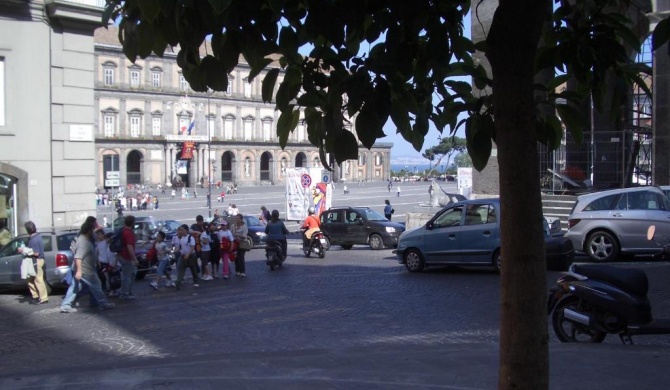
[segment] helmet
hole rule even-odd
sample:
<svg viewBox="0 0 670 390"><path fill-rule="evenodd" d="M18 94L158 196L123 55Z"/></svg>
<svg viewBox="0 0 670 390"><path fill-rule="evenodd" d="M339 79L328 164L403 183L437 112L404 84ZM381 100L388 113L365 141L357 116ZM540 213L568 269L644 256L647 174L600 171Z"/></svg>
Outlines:
<svg viewBox="0 0 670 390"><path fill-rule="evenodd" d="M315 213L315 208L311 206L308 209L308 214L310 214L310 215Z"/></svg>

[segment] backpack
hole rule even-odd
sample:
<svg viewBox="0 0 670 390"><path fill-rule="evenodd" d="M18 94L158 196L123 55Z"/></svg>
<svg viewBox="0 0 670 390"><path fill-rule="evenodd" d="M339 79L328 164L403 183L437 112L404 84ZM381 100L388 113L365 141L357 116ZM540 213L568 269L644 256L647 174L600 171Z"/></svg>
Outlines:
<svg viewBox="0 0 670 390"><path fill-rule="evenodd" d="M119 253L124 247L123 238L122 233L123 227L122 227L115 230L110 242L109 247L110 251L115 253Z"/></svg>
<svg viewBox="0 0 670 390"><path fill-rule="evenodd" d="M156 242L154 241L151 246L149 250L147 252L145 256L146 261L151 265L157 262L157 257Z"/></svg>

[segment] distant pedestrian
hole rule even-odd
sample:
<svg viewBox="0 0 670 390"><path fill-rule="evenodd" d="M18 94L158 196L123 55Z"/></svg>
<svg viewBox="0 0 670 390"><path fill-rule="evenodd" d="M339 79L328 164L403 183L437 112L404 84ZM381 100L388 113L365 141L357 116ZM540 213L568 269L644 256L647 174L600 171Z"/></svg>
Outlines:
<svg viewBox="0 0 670 390"><path fill-rule="evenodd" d="M385 201L384 214L386 218L390 221L392 220L392 215L394 212L394 210L390 203L390 202L387 198Z"/></svg>
<svg viewBox="0 0 670 390"><path fill-rule="evenodd" d="M397 193L397 197L400 197L401 191L401 190L400 186L397 186L396 193Z"/></svg>
<svg viewBox="0 0 670 390"><path fill-rule="evenodd" d="M135 235L133 231L136 219L132 214L124 217L124 225L121 231L123 246L117 255L117 261L121 264L122 280L122 285L119 298L126 300L134 300L133 287L137 271L137 267L139 263L135 253L136 241Z"/></svg>
<svg viewBox="0 0 670 390"><path fill-rule="evenodd" d="M178 228L177 236L178 238L177 242L179 253L179 259L177 263L178 273L176 284L177 289L181 288L185 273L187 268L190 270L193 278L193 287L199 287L198 281L197 260L195 253L195 240L191 234L190 235L188 225L184 224Z"/></svg>
<svg viewBox="0 0 670 390"><path fill-rule="evenodd" d="M176 191L177 190L173 189L171 191L171 198L173 201L176 195Z"/></svg>
<svg viewBox="0 0 670 390"><path fill-rule="evenodd" d="M25 229L30 236L26 247L19 247L19 252L23 253L25 266L29 272L23 273L24 264L21 265L23 279L27 280L32 299L31 304L44 304L48 303L48 295L44 275L45 257L43 240L41 236L37 231L35 224L31 221L27 221L24 225Z"/></svg>
<svg viewBox="0 0 670 390"><path fill-rule="evenodd" d="M271 217L271 213L270 212L265 206L261 206L261 213L259 217L262 223L266 224L270 221Z"/></svg>
<svg viewBox="0 0 670 390"><path fill-rule="evenodd" d="M158 231L155 245L157 260L157 271L154 281L149 284L153 289L158 289L161 279L165 279L165 286L170 287L175 286L171 279L170 272L168 268L169 262L169 249L167 243L165 242L166 234L162 231Z"/></svg>
<svg viewBox="0 0 670 390"><path fill-rule="evenodd" d="M238 213L235 217L235 223L231 230L235 239L238 243L238 247L235 260L235 270L237 276L245 277L245 254L246 250L239 247L239 242L246 239L248 234L248 228L244 222L243 215Z"/></svg>
<svg viewBox="0 0 670 390"><path fill-rule="evenodd" d="M222 263L222 273L223 279L229 279L229 263L231 252L233 251L233 247L234 237L232 233L228 228L228 222L224 219L221 223L221 228L218 232L218 236L220 243Z"/></svg>

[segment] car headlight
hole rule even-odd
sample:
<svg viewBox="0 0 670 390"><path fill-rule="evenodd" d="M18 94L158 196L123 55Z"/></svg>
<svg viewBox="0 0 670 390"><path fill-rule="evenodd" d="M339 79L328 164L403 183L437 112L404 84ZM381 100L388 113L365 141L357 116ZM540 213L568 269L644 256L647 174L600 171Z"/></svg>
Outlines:
<svg viewBox="0 0 670 390"><path fill-rule="evenodd" d="M393 227L385 227L386 232L389 233L393 233L397 230Z"/></svg>
<svg viewBox="0 0 670 390"><path fill-rule="evenodd" d="M260 237L262 237L266 236L266 233L264 232L256 232L255 234Z"/></svg>

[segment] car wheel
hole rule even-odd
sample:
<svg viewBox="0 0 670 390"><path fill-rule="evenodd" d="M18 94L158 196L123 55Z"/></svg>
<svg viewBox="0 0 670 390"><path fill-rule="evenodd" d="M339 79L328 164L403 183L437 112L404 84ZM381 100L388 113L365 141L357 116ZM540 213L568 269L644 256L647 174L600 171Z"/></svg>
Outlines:
<svg viewBox="0 0 670 390"><path fill-rule="evenodd" d="M372 250L379 250L384 248L384 245L383 240L381 236L377 234L372 234L369 239L369 244Z"/></svg>
<svg viewBox="0 0 670 390"><path fill-rule="evenodd" d="M611 233L604 231L597 231L588 236L585 245L585 251L593 261L600 262L608 262L613 260L619 255L619 244Z"/></svg>
<svg viewBox="0 0 670 390"><path fill-rule="evenodd" d="M492 257L493 265L496 271L499 272L501 271L502 261L501 253L500 249L496 249Z"/></svg>
<svg viewBox="0 0 670 390"><path fill-rule="evenodd" d="M346 250L350 250L353 246L352 244L344 244L340 246L342 247L342 248Z"/></svg>
<svg viewBox="0 0 670 390"><path fill-rule="evenodd" d="M405 265L407 270L411 272L421 272L424 268L425 264L422 256L420 252L416 249L409 249L405 251L403 256Z"/></svg>

